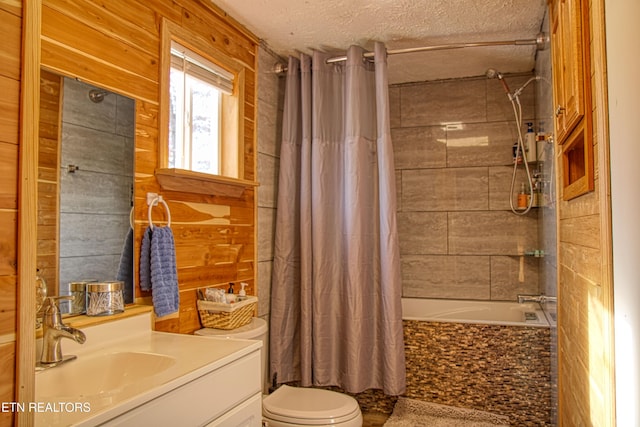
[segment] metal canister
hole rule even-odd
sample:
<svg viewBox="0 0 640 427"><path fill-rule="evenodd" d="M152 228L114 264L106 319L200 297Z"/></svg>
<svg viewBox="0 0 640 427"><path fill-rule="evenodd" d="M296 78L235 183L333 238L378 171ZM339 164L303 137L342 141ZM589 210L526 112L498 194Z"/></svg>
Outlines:
<svg viewBox="0 0 640 427"><path fill-rule="evenodd" d="M113 281L109 282L87 283L87 303L86 312L88 316L104 316L124 312L124 300L123 293L124 283L121 281Z"/></svg>
<svg viewBox="0 0 640 427"><path fill-rule="evenodd" d="M86 279L84 280L70 282L69 285L70 294L74 297L70 304L69 314L85 314L87 301L86 288L88 283L93 283L98 281L94 279Z"/></svg>

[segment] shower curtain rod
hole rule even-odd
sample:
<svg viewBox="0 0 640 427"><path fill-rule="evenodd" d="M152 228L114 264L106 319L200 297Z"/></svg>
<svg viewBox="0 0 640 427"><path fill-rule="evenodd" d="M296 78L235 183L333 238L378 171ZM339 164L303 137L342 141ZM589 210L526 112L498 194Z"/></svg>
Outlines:
<svg viewBox="0 0 640 427"><path fill-rule="evenodd" d="M425 46L412 48L396 49L387 50L387 55L403 54L428 51L447 50L474 47L501 46L514 45L535 45L539 51L546 49L549 39L545 33L542 32L537 35L535 39L528 39L501 41L492 41L476 42L448 44ZM329 64L347 61L347 56L345 55L328 58L325 62ZM279 73L286 71L286 66L278 62L274 67L274 72ZM375 52L366 52L363 56L367 58L372 58Z"/></svg>

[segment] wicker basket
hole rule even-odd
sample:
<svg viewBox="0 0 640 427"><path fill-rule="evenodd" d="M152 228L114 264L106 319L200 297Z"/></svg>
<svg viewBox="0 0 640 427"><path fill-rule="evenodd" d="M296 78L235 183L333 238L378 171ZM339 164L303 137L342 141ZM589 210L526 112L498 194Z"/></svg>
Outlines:
<svg viewBox="0 0 640 427"><path fill-rule="evenodd" d="M229 304L214 302L203 300L198 300L197 305L199 316L203 327L229 330L240 327L249 323L252 319L257 301L257 297L253 296L248 296L245 300Z"/></svg>

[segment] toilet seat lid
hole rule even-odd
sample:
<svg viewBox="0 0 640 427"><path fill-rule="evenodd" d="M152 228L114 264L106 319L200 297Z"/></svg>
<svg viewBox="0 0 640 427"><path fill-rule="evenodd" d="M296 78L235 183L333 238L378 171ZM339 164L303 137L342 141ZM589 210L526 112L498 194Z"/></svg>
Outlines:
<svg viewBox="0 0 640 427"><path fill-rule="evenodd" d="M319 389L291 387L283 384L273 393L263 399L263 412L265 416L273 420L311 425L318 424L333 424L348 421L359 415L360 411L359 405L355 399L347 395L327 390Z"/></svg>

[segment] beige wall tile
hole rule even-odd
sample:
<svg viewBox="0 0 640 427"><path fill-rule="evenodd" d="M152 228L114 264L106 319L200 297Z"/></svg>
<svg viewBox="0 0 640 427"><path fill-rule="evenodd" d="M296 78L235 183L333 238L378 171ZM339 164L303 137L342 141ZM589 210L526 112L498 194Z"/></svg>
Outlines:
<svg viewBox="0 0 640 427"><path fill-rule="evenodd" d="M537 222L537 212L530 213L524 216L518 216L506 211L491 211L487 212L450 212L448 225L449 233L449 254L491 255L517 255L537 248L538 235Z"/></svg>
<svg viewBox="0 0 640 427"><path fill-rule="evenodd" d="M446 167L447 155L445 140L446 135L441 126L401 128L392 130L392 137L394 152L395 169L426 168Z"/></svg>
<svg viewBox="0 0 640 427"><path fill-rule="evenodd" d="M600 234L600 215L587 215L574 218L569 218L562 220L562 225L559 238L561 242L584 246L591 248L598 249L601 247Z"/></svg>
<svg viewBox="0 0 640 427"><path fill-rule="evenodd" d="M580 272L580 276L589 281L596 284L601 283L602 279L601 253L600 249L595 249L583 246L567 243L560 242L560 248L558 258L558 265L575 272Z"/></svg>
<svg viewBox="0 0 640 427"><path fill-rule="evenodd" d="M476 80L440 81L414 85L400 86L401 122L403 127L411 126L442 125L446 123L463 123L482 122L486 121L486 84L484 79Z"/></svg>
<svg viewBox="0 0 640 427"><path fill-rule="evenodd" d="M486 79L486 97L487 121L491 122L496 121L514 120L514 113L512 104L506 94L500 82L496 79L491 80ZM529 121L534 122L535 114L535 82L533 82L525 88L520 97L520 103L522 106L522 114L523 132L526 131L525 123ZM533 74L525 76L505 76L505 80L510 88L512 93L524 84Z"/></svg>
<svg viewBox="0 0 640 427"><path fill-rule="evenodd" d="M284 105L278 102L282 97L286 80L286 76L280 76L273 72L273 67L277 61L286 64L287 58L282 58L263 46L258 49L258 68L259 90L257 94L258 100L271 104Z"/></svg>
<svg viewBox="0 0 640 427"><path fill-rule="evenodd" d="M282 122L282 110L284 103L284 86L286 79L278 77L272 70L275 62L279 60L278 56L261 45L258 51L258 77L256 138L257 136L257 178L261 185L256 189L258 193L257 244L256 295L258 299L258 316L263 317L268 321L270 309L271 277L273 260L274 239L278 180Z"/></svg>
<svg viewBox="0 0 640 427"><path fill-rule="evenodd" d="M419 256L414 255L402 257L403 296L408 297L468 299L490 299L490 262L489 257L481 256Z"/></svg>
<svg viewBox="0 0 640 427"><path fill-rule="evenodd" d="M452 167L477 166L510 165L512 161L512 147L518 138L516 125L512 122L474 123L465 124L458 126L449 126L446 131L447 151L447 166Z"/></svg>
<svg viewBox="0 0 640 427"><path fill-rule="evenodd" d="M400 93L400 88L396 86L397 87L389 87L389 94L390 124L391 128L396 128L401 126L401 116Z"/></svg>
<svg viewBox="0 0 640 427"><path fill-rule="evenodd" d="M489 170L489 210L510 210L511 206L509 200L510 193L513 200L513 206L517 208L517 196L523 182L528 189L526 173L520 164L516 171L516 177L514 184L513 192L511 192L511 185L513 177L513 166L490 167Z"/></svg>
<svg viewBox="0 0 640 427"><path fill-rule="evenodd" d="M273 259L273 252L275 227L276 209L260 207L258 209L258 254L258 261L265 261Z"/></svg>
<svg viewBox="0 0 640 427"><path fill-rule="evenodd" d="M275 207L277 202L277 188L279 169L279 159L270 155L258 153L258 180L260 184L257 188L258 196L258 207Z"/></svg>
<svg viewBox="0 0 640 427"><path fill-rule="evenodd" d="M540 258L535 258L527 256L491 256L491 300L516 300L518 294L540 294L539 283L539 272Z"/></svg>
<svg viewBox="0 0 640 427"><path fill-rule="evenodd" d="M402 212L398 214L398 229L401 254L447 254L447 212Z"/></svg>
<svg viewBox="0 0 640 427"><path fill-rule="evenodd" d="M276 104L259 100L257 123L257 134L258 152L274 156L279 156L279 149L282 136L281 130L282 128L280 124L282 120L282 115Z"/></svg>
<svg viewBox="0 0 640 427"><path fill-rule="evenodd" d="M272 261L263 261L258 263L257 278L258 287L257 285L258 309L258 316L261 317L270 314L270 303L271 283Z"/></svg>
<svg viewBox="0 0 640 427"><path fill-rule="evenodd" d="M402 201L403 211L445 211L468 210L488 210L488 183L487 168L450 168L448 169L435 169L403 170L402 175Z"/></svg>

